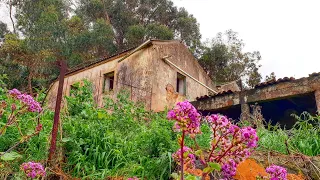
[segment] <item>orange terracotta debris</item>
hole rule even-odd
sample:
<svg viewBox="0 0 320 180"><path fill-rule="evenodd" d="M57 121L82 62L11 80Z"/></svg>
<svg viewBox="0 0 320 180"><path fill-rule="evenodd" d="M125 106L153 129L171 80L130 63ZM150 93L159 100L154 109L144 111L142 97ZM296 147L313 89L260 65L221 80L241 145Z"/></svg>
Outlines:
<svg viewBox="0 0 320 180"><path fill-rule="evenodd" d="M234 178L238 180L256 180L256 177L260 175L262 176L266 176L268 175L265 170L263 166L259 165L255 160L251 159L248 159L239 164L239 165L237 168L236 175Z"/></svg>
<svg viewBox="0 0 320 180"><path fill-rule="evenodd" d="M186 171L191 174L197 176L201 177L202 175L202 170L200 169L187 169ZM209 178L208 174L205 178L205 180L210 180L210 176Z"/></svg>
<svg viewBox="0 0 320 180"><path fill-rule="evenodd" d="M264 167L256 162L256 161L252 159L248 159L239 164L239 165L237 169L236 175L234 178L237 180L256 180L256 177L260 175L261 176L266 176L268 175L266 172ZM304 176L300 174L299 175L293 174L288 174L287 179L290 180L305 180Z"/></svg>

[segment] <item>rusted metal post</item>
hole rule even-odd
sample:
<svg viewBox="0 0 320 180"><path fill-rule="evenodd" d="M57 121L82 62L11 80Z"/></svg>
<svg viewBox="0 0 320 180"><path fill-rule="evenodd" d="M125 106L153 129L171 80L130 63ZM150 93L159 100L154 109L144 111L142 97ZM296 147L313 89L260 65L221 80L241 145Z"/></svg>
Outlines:
<svg viewBox="0 0 320 180"><path fill-rule="evenodd" d="M52 135L50 148L48 160L50 164L50 162L54 156L55 155L56 145L56 140L58 131L60 114L61 105L63 89L64 81L64 79L67 69L66 63L62 60L57 62L60 67L59 83L56 101L55 112L54 117L54 121L52 131Z"/></svg>

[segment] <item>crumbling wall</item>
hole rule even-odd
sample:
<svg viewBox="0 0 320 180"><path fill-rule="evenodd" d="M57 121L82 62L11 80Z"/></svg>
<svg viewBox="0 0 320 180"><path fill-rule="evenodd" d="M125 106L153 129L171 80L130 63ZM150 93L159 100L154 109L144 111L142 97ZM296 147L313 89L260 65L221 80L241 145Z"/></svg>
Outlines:
<svg viewBox="0 0 320 180"><path fill-rule="evenodd" d="M97 64L97 65L90 68L78 71L76 73L72 73L65 76L63 90L63 96L68 96L70 95L70 91L71 85L84 80L85 78L93 84L93 88L94 98L96 102L99 106L102 106L104 93L102 93L103 85L103 75L110 72L115 71L115 75L116 73L116 69L118 63L117 61L121 58L119 57L115 57L106 62L107 63ZM58 86L59 82L55 81L52 85L47 97L47 104L50 109L54 109L56 101L56 97L58 89ZM64 98L63 101L63 105L65 101L65 99Z"/></svg>
<svg viewBox="0 0 320 180"><path fill-rule="evenodd" d="M178 41L172 41L168 42L154 42L150 50L150 54L152 54L151 61L152 62L151 67L154 71L153 88L152 109L156 111L161 111L166 108L172 108L176 102L182 101L186 99L190 101L195 101L196 97L204 95L209 93L208 89L201 85L197 82L186 76L186 96L183 95L176 92L177 77L177 73L184 74L174 67L166 63L163 59L164 56L169 56L169 60L183 70L201 82L214 89L215 87L212 82L212 81L204 71L197 61L194 57L184 45Z"/></svg>

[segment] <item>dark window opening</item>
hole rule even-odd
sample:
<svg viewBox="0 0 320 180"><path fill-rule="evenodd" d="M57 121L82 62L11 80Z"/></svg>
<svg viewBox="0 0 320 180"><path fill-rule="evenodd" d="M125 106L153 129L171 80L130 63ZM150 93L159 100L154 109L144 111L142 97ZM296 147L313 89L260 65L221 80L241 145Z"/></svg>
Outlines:
<svg viewBox="0 0 320 180"><path fill-rule="evenodd" d="M106 93L104 92L109 92L114 90L114 72L109 72L111 73L104 74L104 79L103 92Z"/></svg>
<svg viewBox="0 0 320 180"><path fill-rule="evenodd" d="M70 87L70 96L74 97L79 93L80 87L80 83L78 82L79 83L72 84Z"/></svg>
<svg viewBox="0 0 320 180"><path fill-rule="evenodd" d="M183 75L179 73L177 73L177 77L176 88L176 92L177 92L182 95L186 95L186 77Z"/></svg>

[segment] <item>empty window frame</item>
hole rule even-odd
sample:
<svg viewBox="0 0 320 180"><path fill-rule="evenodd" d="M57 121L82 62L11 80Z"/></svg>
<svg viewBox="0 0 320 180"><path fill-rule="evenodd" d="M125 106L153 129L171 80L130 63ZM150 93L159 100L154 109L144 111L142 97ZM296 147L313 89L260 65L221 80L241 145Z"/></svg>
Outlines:
<svg viewBox="0 0 320 180"><path fill-rule="evenodd" d="M185 96L186 94L186 77L183 75L179 73L177 73L177 78L176 91L180 94Z"/></svg>
<svg viewBox="0 0 320 180"><path fill-rule="evenodd" d="M75 97L76 97L77 93L78 95L80 90L81 84L82 83L78 82L73 84L70 86L70 96Z"/></svg>
<svg viewBox="0 0 320 180"><path fill-rule="evenodd" d="M113 91L114 87L114 72L109 72L111 73L104 74L103 90L103 93Z"/></svg>

